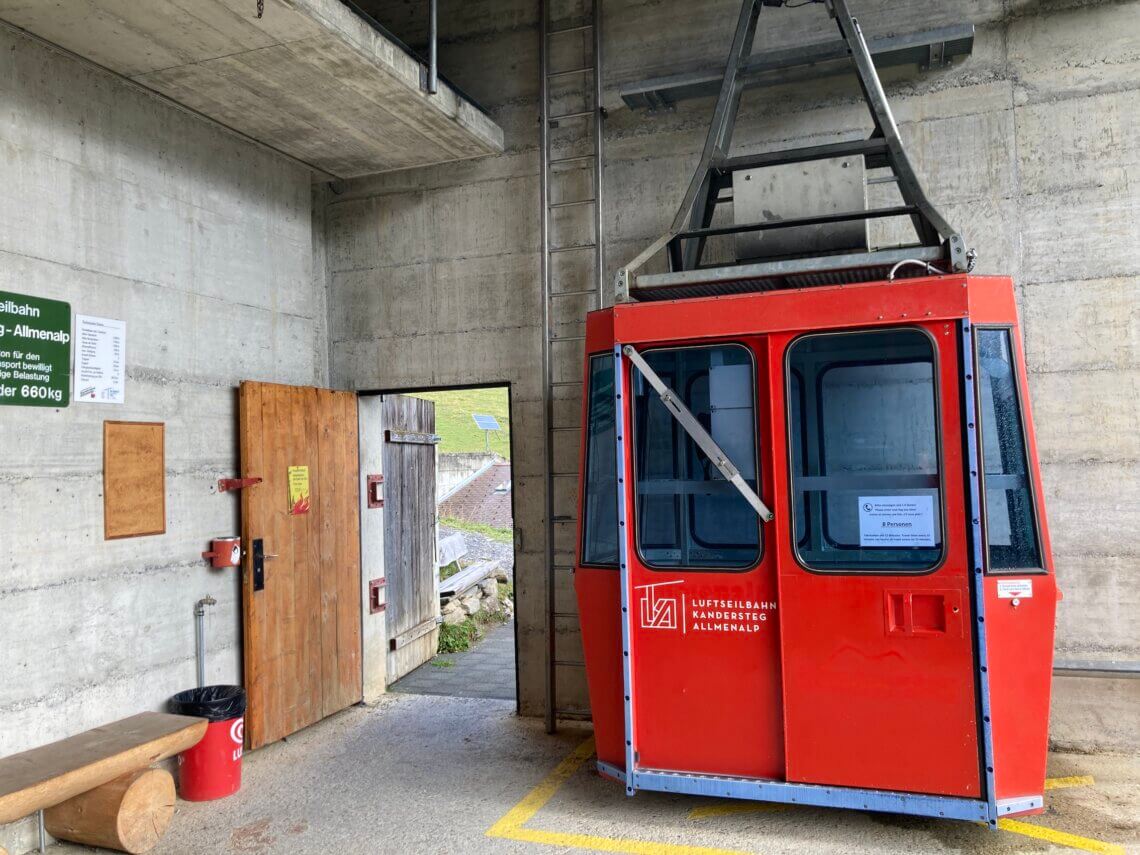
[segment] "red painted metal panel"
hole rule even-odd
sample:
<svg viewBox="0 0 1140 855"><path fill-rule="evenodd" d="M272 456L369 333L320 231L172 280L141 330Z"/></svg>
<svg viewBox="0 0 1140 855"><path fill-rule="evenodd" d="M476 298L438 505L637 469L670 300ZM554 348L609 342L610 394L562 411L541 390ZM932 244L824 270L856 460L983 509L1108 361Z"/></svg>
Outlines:
<svg viewBox="0 0 1140 855"><path fill-rule="evenodd" d="M995 755L995 780L998 799L1042 795L1046 770L1053 644L1057 590L1052 574L987 576L985 580L985 589L991 695L991 709ZM1030 580L1033 596L1020 598L998 597L999 583Z"/></svg>
<svg viewBox="0 0 1140 855"><path fill-rule="evenodd" d="M980 763L961 395L964 371L958 356L957 322L969 307L976 322L1016 322L1012 285L1008 278L949 276L886 283L620 306L588 317L587 353L609 352L614 342L679 345L724 340L746 343L756 353L761 496L775 512L775 522L765 525L763 558L757 567L744 573L650 570L636 556L630 519L629 560L635 738L640 767L973 797L983 796ZM811 572L799 565L793 552L787 450L784 356L787 345L803 331L882 327L923 327L936 341L946 556L928 575L842 575ZM1055 591L1027 393L1022 401L1047 574L1034 576L1034 597L1015 606L997 596L997 576L985 580L998 798L1039 794L1043 790ZM624 724L619 577L616 570L578 566L576 579L593 713L601 760L624 767ZM753 625L748 631L693 631L695 602L714 601L713 611L766 616L720 620ZM629 461L623 475L630 512L634 509ZM1020 381L1025 391L1024 359L1017 339ZM631 426L627 395L622 430Z"/></svg>
<svg viewBox="0 0 1140 855"><path fill-rule="evenodd" d="M1012 280L1008 277L994 276L969 276L968 283L969 317L974 324L1003 324L1016 323L1016 306Z"/></svg>
<svg viewBox="0 0 1140 855"><path fill-rule="evenodd" d="M662 573L645 569L634 559L633 576L631 664L636 695L634 711L638 763L642 768L777 779L784 778L783 732L775 574L770 560L745 573ZM667 620L653 624L654 615Z"/></svg>
<svg viewBox="0 0 1140 855"><path fill-rule="evenodd" d="M575 572L574 583L582 621L582 635L597 754L599 759L624 770L625 764L624 733L624 714L620 590L620 578L617 569L578 567Z"/></svg>
<svg viewBox="0 0 1140 855"><path fill-rule="evenodd" d="M617 305L612 309L614 334L619 342L636 344L663 341L687 341L761 334L770 332L845 329L962 318L968 313L967 276L949 276L916 278L894 283L872 283L694 299Z"/></svg>

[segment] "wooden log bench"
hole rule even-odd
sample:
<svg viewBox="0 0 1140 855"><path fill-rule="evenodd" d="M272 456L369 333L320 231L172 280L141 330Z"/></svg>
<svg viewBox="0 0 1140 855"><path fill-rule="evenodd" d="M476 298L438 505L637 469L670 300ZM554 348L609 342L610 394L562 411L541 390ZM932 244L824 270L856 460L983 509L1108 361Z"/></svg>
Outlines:
<svg viewBox="0 0 1140 855"><path fill-rule="evenodd" d="M461 595L489 577L495 576L499 567L499 562L494 560L482 560L474 563L468 567L440 582L439 593L441 602L446 602L450 599Z"/></svg>
<svg viewBox="0 0 1140 855"><path fill-rule="evenodd" d="M0 760L0 826L39 811L46 830L59 839L131 852L145 852L154 846L165 831L173 814L174 786L170 772L148 767L194 746L204 736L208 722L204 719L149 711Z"/></svg>

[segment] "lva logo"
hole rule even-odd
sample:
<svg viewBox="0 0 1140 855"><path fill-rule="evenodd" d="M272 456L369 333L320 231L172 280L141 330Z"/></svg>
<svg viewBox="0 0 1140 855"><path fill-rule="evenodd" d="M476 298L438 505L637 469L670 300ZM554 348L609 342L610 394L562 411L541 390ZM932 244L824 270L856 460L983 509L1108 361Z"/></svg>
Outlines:
<svg viewBox="0 0 1140 855"><path fill-rule="evenodd" d="M638 605L641 629L650 629L675 630L678 628L679 616L682 606L676 596L669 596L672 592L665 590L671 586L681 584L681 580L635 587L641 594Z"/></svg>

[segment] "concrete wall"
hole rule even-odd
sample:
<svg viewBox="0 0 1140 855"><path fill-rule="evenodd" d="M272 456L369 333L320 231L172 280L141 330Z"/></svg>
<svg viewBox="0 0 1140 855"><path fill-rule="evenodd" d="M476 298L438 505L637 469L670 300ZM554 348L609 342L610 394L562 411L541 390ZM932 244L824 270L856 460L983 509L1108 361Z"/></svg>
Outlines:
<svg viewBox="0 0 1140 855"><path fill-rule="evenodd" d="M946 0L930 3L858 0L854 8L868 34L899 33L967 20L978 26L974 55L953 68L917 75L914 69L889 71L884 79L912 157L934 200L980 252L979 270L1017 277L1058 574L1066 596L1059 616L1058 657L1069 659L1140 659L1140 627L1128 618L1140 608L1140 548L1130 533L1140 525L1140 415L1137 299L1140 295L1140 128L1140 3L1087 0ZM518 523L524 539L518 567L522 709L529 714L541 710L543 579L538 231L536 4L513 0L481 0L450 10L443 17L442 67L484 104L507 133L507 152L498 158L356 182L330 207L331 369L335 383L352 386L409 387L508 380L514 384ZM733 0L662 3L657 0L605 0L607 278L663 231L675 212L706 132L712 100L684 104L674 112L650 115L625 110L615 90L624 82L723 63L740 3ZM869 128L861 100L851 79L749 92L736 130L739 151L754 151L840 139ZM837 33L821 6L763 10L757 50L831 38ZM422 14L406 4L374 0L373 12L412 45L422 40ZM557 353L556 372L577 377L582 353L572 345ZM566 300L554 323L573 332L586 307ZM553 134L557 154L573 153L582 141L568 125ZM558 217L554 224L555 241L581 234L587 225ZM580 680L567 674L560 706L582 703ZM576 399L558 401L567 424L576 423ZM558 104L570 107L576 93L558 87ZM573 466L576 445L555 452ZM581 4L554 3L556 18Z"/></svg>
<svg viewBox="0 0 1140 855"><path fill-rule="evenodd" d="M505 131L506 153L498 157L361 179L346 184L327 210L330 289L330 373L334 386L361 389L412 390L468 384L510 384L516 523L522 534L516 565L521 706L532 715L543 709L544 651L544 567L541 333L536 110L538 73L535 4L523 0L493 4L485 1L455 5L455 13L441 16L441 68L462 86ZM413 45L422 10L390 3L392 14L376 16Z"/></svg>
<svg viewBox="0 0 1140 855"><path fill-rule="evenodd" d="M216 494L217 478L237 474L237 385L242 378L317 385L326 381L326 316L322 286L313 276L309 173L128 86L117 79L0 27L0 289L69 301L74 312L124 319L127 325L127 385L125 406L73 404L64 409L0 407L0 489L4 495L0 534L7 553L0 585L0 757L140 711L161 708L171 693L195 685L194 601L210 593L218 602L208 615L208 678L215 683L241 680L238 579L234 571L210 571L199 557L211 538L238 530L238 497ZM103 541L101 425L104 419L166 422L166 535ZM17 853L32 845L25 826L0 829L0 844Z"/></svg>

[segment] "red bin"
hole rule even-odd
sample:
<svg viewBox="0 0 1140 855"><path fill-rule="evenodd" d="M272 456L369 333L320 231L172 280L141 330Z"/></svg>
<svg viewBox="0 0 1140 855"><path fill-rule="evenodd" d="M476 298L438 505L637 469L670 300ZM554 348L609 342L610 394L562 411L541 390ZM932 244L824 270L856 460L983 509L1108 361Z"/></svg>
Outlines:
<svg viewBox="0 0 1140 855"><path fill-rule="evenodd" d="M241 686L217 685L188 690L173 696L170 707L174 713L205 718L209 721L205 735L199 743L178 755L178 789L180 797L189 801L206 801L222 798L237 792L241 785L241 764L244 741L244 715L246 708L246 692Z"/></svg>

